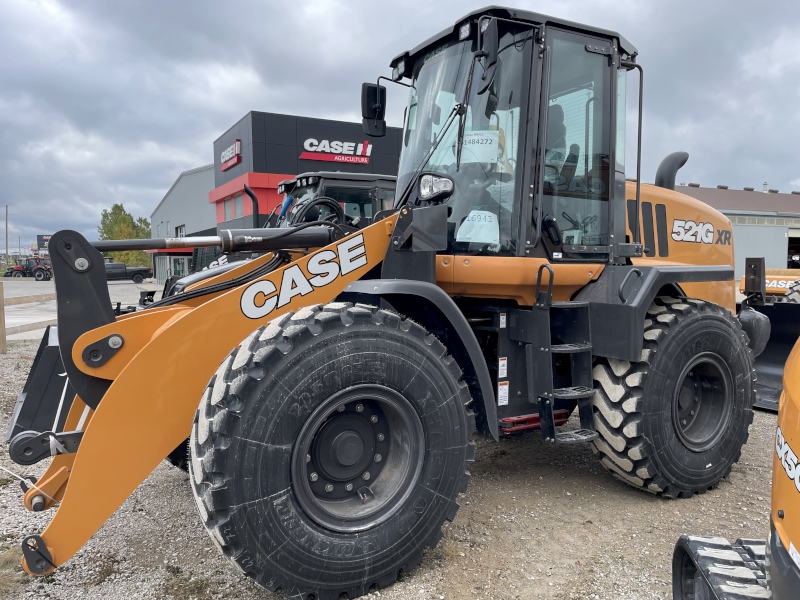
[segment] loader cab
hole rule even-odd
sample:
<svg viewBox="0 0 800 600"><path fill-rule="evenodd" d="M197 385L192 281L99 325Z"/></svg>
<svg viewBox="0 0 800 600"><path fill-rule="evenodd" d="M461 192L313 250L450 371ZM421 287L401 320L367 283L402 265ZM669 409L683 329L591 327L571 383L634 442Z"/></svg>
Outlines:
<svg viewBox="0 0 800 600"><path fill-rule="evenodd" d="M625 80L636 50L618 34L522 11L495 8L472 13L424 44L393 59L393 80L409 87L409 98L406 110L398 178L398 193L416 186L421 169L453 180L453 192L448 199L448 254L535 257L555 262L625 262L627 257L641 255L639 240L626 240L625 201ZM363 98L381 98L380 91L362 93L362 112L367 116L370 106L363 106ZM365 118L365 127L375 129L373 121ZM412 192L407 201L419 201Z"/></svg>

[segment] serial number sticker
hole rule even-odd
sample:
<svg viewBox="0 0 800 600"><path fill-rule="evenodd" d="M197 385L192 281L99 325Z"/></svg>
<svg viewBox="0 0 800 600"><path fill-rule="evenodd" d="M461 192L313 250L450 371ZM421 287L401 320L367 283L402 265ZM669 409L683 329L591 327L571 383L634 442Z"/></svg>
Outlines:
<svg viewBox="0 0 800 600"><path fill-rule="evenodd" d="M800 554L794 546L790 540L789 549L789 553L794 562L799 569L800 567Z"/></svg>
<svg viewBox="0 0 800 600"><path fill-rule="evenodd" d="M456 242L491 244L499 244L499 225L497 215L489 211L473 209L461 224L456 235Z"/></svg>
<svg viewBox="0 0 800 600"><path fill-rule="evenodd" d="M509 381L503 382L498 382L498 406L503 406L508 405L509 401Z"/></svg>
<svg viewBox="0 0 800 600"><path fill-rule="evenodd" d="M507 378L507 359L508 358L504 357L499 358L498 371L498 378Z"/></svg>
<svg viewBox="0 0 800 600"><path fill-rule="evenodd" d="M499 328L506 328L506 313L500 313L499 322Z"/></svg>
<svg viewBox="0 0 800 600"><path fill-rule="evenodd" d="M462 148L462 163L498 163L498 150L499 132L496 130L481 130L477 131L465 131Z"/></svg>

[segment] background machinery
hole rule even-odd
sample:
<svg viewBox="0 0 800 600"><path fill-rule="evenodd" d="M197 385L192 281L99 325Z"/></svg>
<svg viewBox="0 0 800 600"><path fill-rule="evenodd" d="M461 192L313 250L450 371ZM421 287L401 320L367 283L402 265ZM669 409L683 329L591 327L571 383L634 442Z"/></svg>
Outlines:
<svg viewBox="0 0 800 600"><path fill-rule="evenodd" d="M677 543L673 557L673 597L677 600L749 600L763 598L786 600L797 597L800 592L800 555L794 542L800 540L800 470L797 464L800 450L800 344L797 344L788 359L784 373L784 384L780 404L773 457L772 490L769 533L766 540L739 539L733 544L722 538L683 535Z"/></svg>
<svg viewBox="0 0 800 600"><path fill-rule="evenodd" d="M61 431L20 431L12 440L8 453L24 465L54 455L45 475L27 490L24 502L31 510L58 507L46 530L23 541L24 567L41 575L68 561L160 461L190 435L190 477L202 521L220 550L260 585L299 598L353 598L388 584L420 562L423 549L439 542L442 522L455 518L459 494L467 489L475 429L491 438L537 428L548 443L589 443L611 474L642 491L684 498L714 488L738 459L752 420L754 357L766 345L770 323L752 308L736 313L731 222L714 209L672 190L681 156L665 158L653 187L625 181L625 83L628 70L640 70L635 47L617 33L514 9L492 8L474 12L392 61L393 81L410 87L395 205L364 222L309 221L288 227L220 231L219 237L89 242L73 231L59 231L50 240L58 300L58 346L74 396ZM264 253L128 315L112 314L100 250L167 248L178 246ZM361 90L365 131L384 132L385 88L366 83ZM109 467L110 449L128 448ZM36 412L22 400L19 415ZM574 412L576 426L560 428ZM153 391L140 393L145 379Z"/></svg>

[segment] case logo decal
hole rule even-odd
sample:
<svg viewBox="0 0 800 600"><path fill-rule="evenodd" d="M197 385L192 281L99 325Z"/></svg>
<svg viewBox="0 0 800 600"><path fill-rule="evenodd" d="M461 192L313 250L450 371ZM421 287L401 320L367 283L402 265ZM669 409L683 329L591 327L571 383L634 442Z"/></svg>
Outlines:
<svg viewBox="0 0 800 600"><path fill-rule="evenodd" d="M280 285L277 289L273 282L267 279L257 281L246 287L241 296L240 305L243 314L250 319L260 319L267 316L275 310L289 304L296 295L304 296L312 292L317 288L325 287L340 277L364 266L368 263L363 233L343 241L335 246L336 250L321 250L312 255L306 265L308 276L298 264L289 265L283 272Z"/></svg>
<svg viewBox="0 0 800 600"><path fill-rule="evenodd" d="M776 453L788 477L793 481L798 492L800 493L800 466L798 466L798 458L796 454L791 448L783 435L780 427L778 426L776 436Z"/></svg>

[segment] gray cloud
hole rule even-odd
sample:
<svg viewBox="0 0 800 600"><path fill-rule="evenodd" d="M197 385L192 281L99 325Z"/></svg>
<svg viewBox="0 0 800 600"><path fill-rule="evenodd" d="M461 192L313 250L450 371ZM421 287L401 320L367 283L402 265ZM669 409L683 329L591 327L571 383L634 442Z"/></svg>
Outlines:
<svg viewBox="0 0 800 600"><path fill-rule="evenodd" d="M94 239L101 209L119 201L137 216L148 216L180 171L212 161L212 141L250 109L357 121L360 83L386 73L389 59L449 25L481 2L340 2L319 0L292 2L132 2L29 0L0 5L0 51L5 58L0 67L0 204L11 204L11 246L20 235L27 246L39 234L71 227ZM643 179L652 181L659 160L672 150L687 150L692 157L678 178L707 185L758 186L764 181L784 191L800 188L797 142L800 132L800 13L792 2L763 3L757 7L746 1L646 3L629 1L557 1L521 2L516 6L617 30L638 47L646 74L643 157ZM401 125L405 91L389 89L390 123Z"/></svg>

